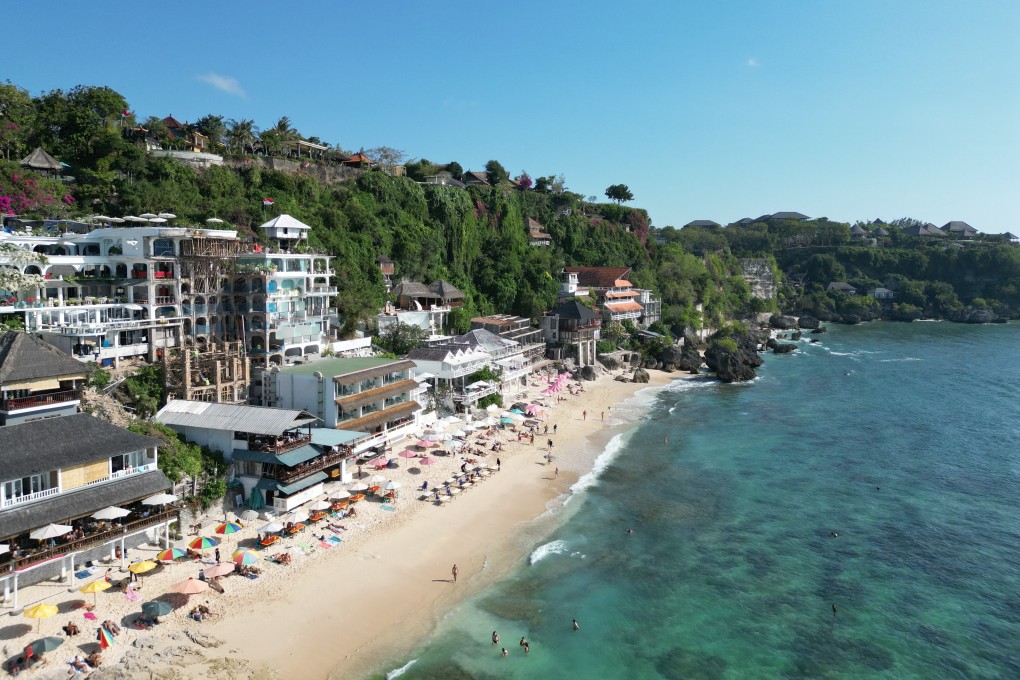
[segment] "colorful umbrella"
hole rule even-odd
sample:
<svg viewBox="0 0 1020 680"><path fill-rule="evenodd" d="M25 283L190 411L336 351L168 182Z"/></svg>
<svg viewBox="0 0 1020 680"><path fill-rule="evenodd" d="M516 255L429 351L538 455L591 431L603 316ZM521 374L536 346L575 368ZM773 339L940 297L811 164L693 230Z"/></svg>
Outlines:
<svg viewBox="0 0 1020 680"><path fill-rule="evenodd" d="M171 591L187 595L202 593L210 588L207 582L197 580L192 577L171 587Z"/></svg>
<svg viewBox="0 0 1020 680"><path fill-rule="evenodd" d="M137 575L146 573L155 569L158 565L156 562L149 560L142 561L133 563L128 566L128 571Z"/></svg>
<svg viewBox="0 0 1020 680"><path fill-rule="evenodd" d="M246 549L242 549L233 553L232 560L236 565L248 565L253 564L258 561L258 556L252 551Z"/></svg>
<svg viewBox="0 0 1020 680"><path fill-rule="evenodd" d="M39 628L37 628L37 633L41 626L41 619L51 617L58 613L58 609L55 605L47 603L41 603L39 604L24 610L23 615L29 618L39 619Z"/></svg>
<svg viewBox="0 0 1020 680"><path fill-rule="evenodd" d="M98 593L106 590L112 587L112 585L104 579L98 579L87 584L80 589L80 592L91 593L94 595L94 604L97 604L96 595Z"/></svg>
<svg viewBox="0 0 1020 680"><path fill-rule="evenodd" d="M156 559L160 561L166 561L168 562L186 556L186 552L177 548L170 548L157 553Z"/></svg>
<svg viewBox="0 0 1020 680"><path fill-rule="evenodd" d="M207 578L214 578L227 575L235 570L235 565L230 562L223 563L221 562L204 570L203 573Z"/></svg>
<svg viewBox="0 0 1020 680"><path fill-rule="evenodd" d="M170 604L166 602L158 600L153 600L143 604L141 608L143 613L151 617L165 616L174 610L174 607Z"/></svg>
<svg viewBox="0 0 1020 680"><path fill-rule="evenodd" d="M112 646L115 642L114 636L106 628L101 626L99 629L97 636L101 649L105 649L110 646Z"/></svg>
<svg viewBox="0 0 1020 680"><path fill-rule="evenodd" d="M192 540L188 545L188 547L194 550L205 550L219 546L220 540L212 537L200 537Z"/></svg>
<svg viewBox="0 0 1020 680"><path fill-rule="evenodd" d="M25 653L26 657L36 657L47 652L53 651L64 643L64 639L59 637L51 636L33 642L25 648Z"/></svg>
<svg viewBox="0 0 1020 680"><path fill-rule="evenodd" d="M239 524L231 522L225 522L216 527L215 533L222 535L229 535L240 531L243 527Z"/></svg>

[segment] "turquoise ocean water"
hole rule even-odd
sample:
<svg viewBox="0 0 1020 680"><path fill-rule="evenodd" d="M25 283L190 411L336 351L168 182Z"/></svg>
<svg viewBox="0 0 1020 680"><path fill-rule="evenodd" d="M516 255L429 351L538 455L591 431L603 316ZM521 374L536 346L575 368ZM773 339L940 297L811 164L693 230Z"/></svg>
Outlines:
<svg viewBox="0 0 1020 680"><path fill-rule="evenodd" d="M403 678L619 678L642 679L781 678L1020 678L1020 325L976 327L942 323L884 324L834 329L792 356L769 356L754 384L724 385L708 380L679 384L620 409L616 417L636 419L635 425L610 443L598 480L568 503L562 525L503 580L449 614L422 648L400 662ZM488 639L495 628L511 655L503 659ZM527 656L517 642L524 634L532 645ZM582 630L573 632L570 619L577 618Z"/></svg>

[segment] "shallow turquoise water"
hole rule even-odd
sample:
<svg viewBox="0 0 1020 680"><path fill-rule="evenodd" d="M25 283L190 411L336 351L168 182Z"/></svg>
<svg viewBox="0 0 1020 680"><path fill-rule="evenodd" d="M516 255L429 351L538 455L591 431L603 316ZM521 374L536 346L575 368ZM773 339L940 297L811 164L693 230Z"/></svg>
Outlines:
<svg viewBox="0 0 1020 680"><path fill-rule="evenodd" d="M403 678L1020 678L1020 325L976 327L916 322L835 329L792 356L770 356L754 384L725 386L709 380L675 387L617 416L643 419L611 446L619 452L594 486L572 500L565 523L506 579L451 614L413 659ZM488 638L496 628L511 656L502 659ZM528 656L516 643L523 634L532 644ZM570 629L575 616L582 630Z"/></svg>

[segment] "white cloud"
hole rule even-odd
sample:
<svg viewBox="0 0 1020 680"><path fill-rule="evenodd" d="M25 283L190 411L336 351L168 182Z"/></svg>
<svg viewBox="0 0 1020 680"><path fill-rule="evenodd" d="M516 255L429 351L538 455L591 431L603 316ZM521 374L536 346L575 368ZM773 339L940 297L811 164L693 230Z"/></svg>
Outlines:
<svg viewBox="0 0 1020 680"><path fill-rule="evenodd" d="M751 57L750 59L749 57L746 63L748 67L755 67L759 66L759 63L755 58Z"/></svg>
<svg viewBox="0 0 1020 680"><path fill-rule="evenodd" d="M246 93L239 83L237 79L212 73L198 76L198 79L209 84L218 89L226 93L242 97L247 97Z"/></svg>

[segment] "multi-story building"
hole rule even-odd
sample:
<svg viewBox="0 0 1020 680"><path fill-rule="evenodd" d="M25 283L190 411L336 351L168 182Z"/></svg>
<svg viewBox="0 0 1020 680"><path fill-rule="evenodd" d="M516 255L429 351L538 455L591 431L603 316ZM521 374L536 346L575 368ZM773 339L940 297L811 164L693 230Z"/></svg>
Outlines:
<svg viewBox="0 0 1020 680"><path fill-rule="evenodd" d="M11 549L0 556L0 580L5 580L5 597L13 585L16 606L18 584L25 585L58 575L74 574L74 563L118 555L123 560L126 549L142 542L168 538L170 524L177 521L177 510L143 505L142 500L170 488L170 483L157 466L158 439L142 436L84 413L0 427L0 541ZM102 524L91 517L95 512L108 507L123 508L116 522ZM37 530L48 528L44 536Z"/></svg>
<svg viewBox="0 0 1020 680"><path fill-rule="evenodd" d="M586 290L594 297L605 322L629 320L640 326L646 326L660 319L661 313L661 301L653 296L652 291L633 287L629 279L631 267L565 267L564 272L564 281L560 289L560 297L574 297ZM645 310L645 304L652 308Z"/></svg>
<svg viewBox="0 0 1020 680"><path fill-rule="evenodd" d="M240 482L242 491L227 495L235 507L245 506L257 510L267 507L279 513L285 512L323 493L323 483L330 479L352 481L352 474L347 467L354 455L354 442L370 436L366 433L315 427L319 419L306 411L245 405L172 400L154 416L154 420L171 428L193 442L222 452L225 460L231 467L231 480Z"/></svg>
<svg viewBox="0 0 1020 680"><path fill-rule="evenodd" d="M16 424L77 413L83 387L89 368L36 336L25 332L9 331L0 335L0 426Z"/></svg>
<svg viewBox="0 0 1020 680"><path fill-rule="evenodd" d="M551 355L558 359L574 357L581 366L594 364L596 356L596 344L600 336L601 320L599 314L583 304L575 298L567 298L558 302L552 311L540 318L540 325Z"/></svg>
<svg viewBox="0 0 1020 680"><path fill-rule="evenodd" d="M422 388L410 373L415 366L413 361L371 357L322 359L312 363L290 366L273 366L262 372L261 405L287 409L302 409L322 420L324 427L370 434L354 443L354 453L360 453L374 447L384 447L412 433L417 426Z"/></svg>
<svg viewBox="0 0 1020 680"><path fill-rule="evenodd" d="M483 329L495 334L504 339L519 343L521 353L525 361L532 364L542 359L545 352L545 344L542 337L542 330L532 326L530 319L506 314L499 314L482 317L476 317L471 320L471 329Z"/></svg>
<svg viewBox="0 0 1020 680"><path fill-rule="evenodd" d="M418 326L432 335L439 333L446 325L450 313L455 307L460 307L465 296L463 292L444 280L436 280L427 286L418 282L403 281L393 288L392 292L396 300L395 304L388 303L385 309L377 317L377 322L380 332L391 324L400 323Z"/></svg>

